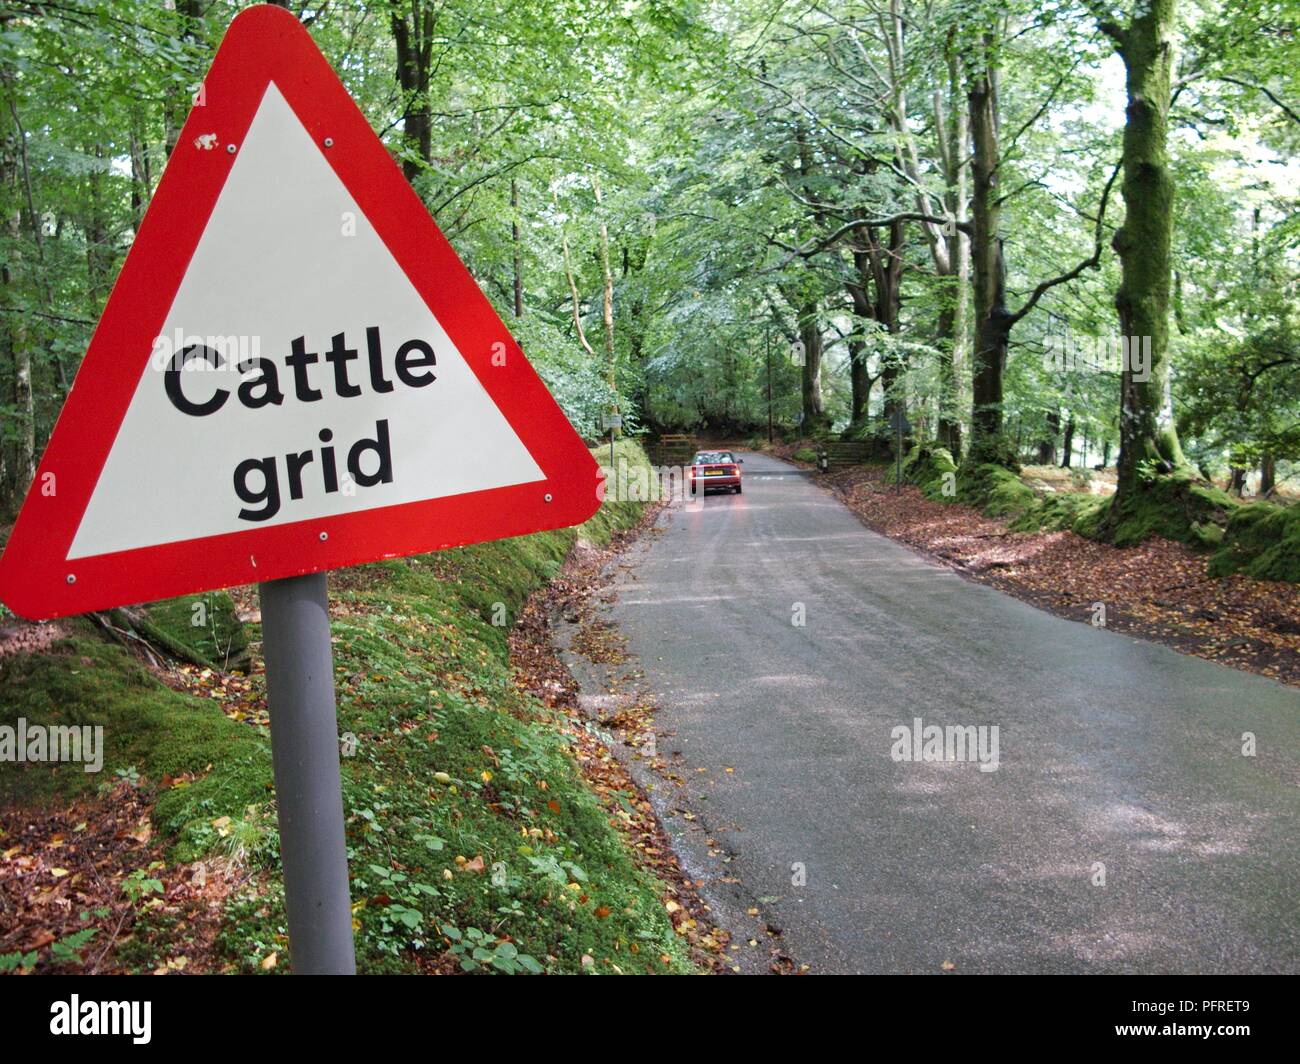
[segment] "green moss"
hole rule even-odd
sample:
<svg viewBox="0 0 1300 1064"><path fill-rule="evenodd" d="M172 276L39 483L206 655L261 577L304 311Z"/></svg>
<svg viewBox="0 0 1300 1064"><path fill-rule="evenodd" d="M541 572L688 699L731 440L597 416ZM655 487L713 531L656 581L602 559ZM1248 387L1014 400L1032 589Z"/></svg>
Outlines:
<svg viewBox="0 0 1300 1064"><path fill-rule="evenodd" d="M238 619L234 602L224 591L213 591L151 603L142 609L118 612L126 622L155 644L175 657L200 665L225 670L246 667L248 640L244 627Z"/></svg>
<svg viewBox="0 0 1300 1064"><path fill-rule="evenodd" d="M804 447L792 453L792 458L798 461L809 463L816 463L818 459L818 453L815 449L808 447Z"/></svg>
<svg viewBox="0 0 1300 1064"><path fill-rule="evenodd" d="M1283 507L1263 501L1234 508L1223 532L1220 548L1209 561L1209 573L1214 576L1224 576L1240 570L1255 578L1294 583L1300 582L1300 506Z"/></svg>
<svg viewBox="0 0 1300 1064"><path fill-rule="evenodd" d="M912 448L902 462L902 474L904 481L918 485L928 497L939 499L954 497L958 468L949 451L941 447L922 444ZM891 466L887 472L886 479L893 483L897 476L897 468Z"/></svg>
<svg viewBox="0 0 1300 1064"><path fill-rule="evenodd" d="M1080 527L1086 527L1105 511L1110 502L1106 497L1083 492L1059 492L1042 497L1038 506L1027 510L1010 524L1011 530L1024 532L1073 530L1078 531Z"/></svg>
<svg viewBox="0 0 1300 1064"><path fill-rule="evenodd" d="M0 801L34 806L84 795L124 777L137 779L140 786L156 787L164 776L196 775L194 782L164 790L155 808L155 822L184 849L181 860L196 855L195 839L212 834L208 829L211 818L242 815L248 805L267 800L271 778L269 748L265 738L251 727L228 719L214 703L174 692L162 684L121 647L95 639L88 626L77 626L75 634L40 653L11 656L0 661L0 722L14 726L21 716L30 725L103 726L103 766L99 773L87 773L81 763L43 764L0 762Z"/></svg>
<svg viewBox="0 0 1300 1064"><path fill-rule="evenodd" d="M989 516L1021 518L1037 510L1042 502L1034 490L1020 480L1019 476L1007 467L993 463L963 466L958 477L958 500L980 508Z"/></svg>
<svg viewBox="0 0 1300 1064"><path fill-rule="evenodd" d="M1115 496L1105 515L1089 527L1096 535L1107 539L1120 547L1133 546L1155 535L1201 547L1213 547L1220 538L1220 530L1240 504L1224 492L1208 484L1192 469L1180 468L1171 473L1155 475L1141 481L1136 490Z"/></svg>

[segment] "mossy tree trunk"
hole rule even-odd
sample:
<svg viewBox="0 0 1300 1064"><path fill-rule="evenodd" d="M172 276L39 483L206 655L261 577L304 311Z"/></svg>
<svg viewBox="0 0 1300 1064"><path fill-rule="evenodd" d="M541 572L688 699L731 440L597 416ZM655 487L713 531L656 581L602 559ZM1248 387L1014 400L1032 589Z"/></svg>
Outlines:
<svg viewBox="0 0 1300 1064"><path fill-rule="evenodd" d="M1127 107L1123 143L1123 192L1127 218L1112 242L1121 260L1122 277L1116 300L1121 334L1129 352L1121 376L1120 439L1117 506L1140 487L1139 471L1147 465L1162 473L1186 465L1167 400L1169 373L1169 314L1171 295L1171 252L1174 190L1167 149L1168 117L1171 101L1175 0L1141 0L1127 29L1105 21L1100 26L1115 42L1126 69Z"/></svg>

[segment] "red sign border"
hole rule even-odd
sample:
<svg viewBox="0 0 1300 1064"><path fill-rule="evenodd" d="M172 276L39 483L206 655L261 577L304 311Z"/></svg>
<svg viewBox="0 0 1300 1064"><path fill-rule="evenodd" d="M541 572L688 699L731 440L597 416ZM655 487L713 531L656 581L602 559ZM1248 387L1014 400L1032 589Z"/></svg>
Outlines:
<svg viewBox="0 0 1300 1064"><path fill-rule="evenodd" d="M192 109L88 348L0 562L0 597L21 616L41 619L320 571L578 524L598 510L600 474L594 459L307 32L290 11L263 4L243 11L231 22L203 85L201 101ZM67 553L163 323L269 82L273 82L545 475L543 481L69 560ZM138 365L122 371L122 352L140 351ZM216 132L216 147L199 148L195 138ZM158 485L160 505L165 505L166 485Z"/></svg>

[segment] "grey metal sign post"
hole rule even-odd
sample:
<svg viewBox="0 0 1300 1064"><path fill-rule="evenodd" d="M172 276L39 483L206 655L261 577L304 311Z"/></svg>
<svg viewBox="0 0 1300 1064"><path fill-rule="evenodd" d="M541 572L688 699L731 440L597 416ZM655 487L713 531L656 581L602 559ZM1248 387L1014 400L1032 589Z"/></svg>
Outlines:
<svg viewBox="0 0 1300 1064"><path fill-rule="evenodd" d="M316 573L259 584L275 785L292 969L296 974L356 974L349 892L326 573Z"/></svg>
<svg viewBox="0 0 1300 1064"><path fill-rule="evenodd" d="M611 477L615 467L615 431L622 429L622 416L616 412L605 414L602 419L604 427L609 431Z"/></svg>
<svg viewBox="0 0 1300 1064"><path fill-rule="evenodd" d="M896 432L896 492L901 492L902 450L904 435L912 430L904 411L900 408L896 408L890 416L890 427Z"/></svg>

